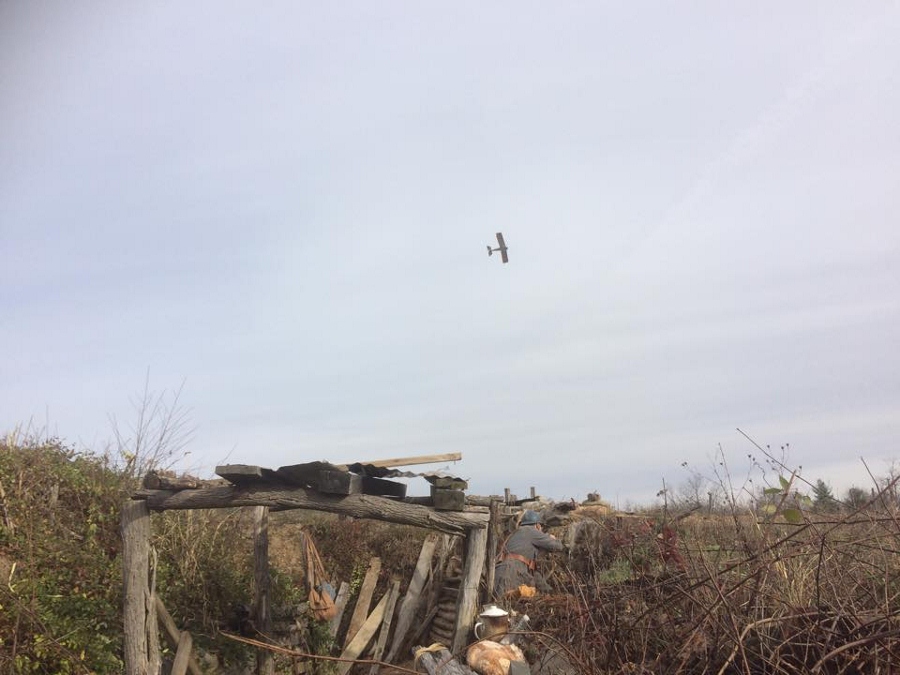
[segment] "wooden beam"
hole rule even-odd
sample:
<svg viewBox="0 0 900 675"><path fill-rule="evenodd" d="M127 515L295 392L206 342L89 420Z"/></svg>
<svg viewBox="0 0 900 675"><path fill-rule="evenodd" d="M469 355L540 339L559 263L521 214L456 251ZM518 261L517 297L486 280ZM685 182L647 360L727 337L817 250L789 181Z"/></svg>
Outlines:
<svg viewBox="0 0 900 675"><path fill-rule="evenodd" d="M126 501L121 512L121 528L123 543L123 576L124 592L123 613L124 635L124 658L126 675L146 675L149 667L147 631L147 603L150 597L150 590L148 585L150 546L150 515L147 503Z"/></svg>
<svg viewBox="0 0 900 675"><path fill-rule="evenodd" d="M434 529L448 534L461 535L473 528L486 528L489 518L487 513L455 512L437 512L423 505L411 504L373 495L328 495L298 487L274 489L270 486L248 487L224 486L174 492L142 490L135 494L136 499L145 499L150 510L221 508L244 506L268 506L274 510L309 509Z"/></svg>
<svg viewBox="0 0 900 675"><path fill-rule="evenodd" d="M430 535L424 540L414 572L406 593L401 603L398 622L386 661L392 662L402 648L408 631L415 618L425 584L431 571L431 563L438 538L434 535Z"/></svg>
<svg viewBox="0 0 900 675"><path fill-rule="evenodd" d="M370 562L368 569L360 588L352 616L349 624L344 643L345 648L348 646L364 623L368 614L372 598L381 568L381 560L377 557L373 557Z"/></svg>
<svg viewBox="0 0 900 675"><path fill-rule="evenodd" d="M406 457L367 461L362 461L338 465L338 468L346 469L353 464L360 464L364 466L372 466L382 468L386 468L448 462L453 461L459 461L463 458L461 453L447 453L441 454Z"/></svg>
<svg viewBox="0 0 900 675"><path fill-rule="evenodd" d="M461 654L463 649L468 643L477 610L478 593L486 556L487 528L483 528L470 531L467 537L466 546L466 555L460 585L460 597L457 605L458 609L452 652Z"/></svg>

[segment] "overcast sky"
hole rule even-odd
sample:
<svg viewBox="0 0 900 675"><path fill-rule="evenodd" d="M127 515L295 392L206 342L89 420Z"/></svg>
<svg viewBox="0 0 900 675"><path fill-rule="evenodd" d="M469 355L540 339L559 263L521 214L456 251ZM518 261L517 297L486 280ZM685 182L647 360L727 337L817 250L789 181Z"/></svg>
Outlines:
<svg viewBox="0 0 900 675"><path fill-rule="evenodd" d="M464 460L444 468L469 479L474 494L537 491L558 500L597 491L611 501L645 500L687 477L681 463L706 471L720 444L734 473L744 475L753 446L736 429L776 448L790 443L790 464L835 486L870 485L860 458L881 474L900 453L900 9L896 2L448 3L15 2L0 2L0 431L31 425L83 447L101 449L111 436L110 416L126 427L148 376L153 392L178 390L196 429L185 466L206 477L223 461L273 467L319 459L340 462L459 451ZM505 234L511 261L486 256L497 230Z"/></svg>

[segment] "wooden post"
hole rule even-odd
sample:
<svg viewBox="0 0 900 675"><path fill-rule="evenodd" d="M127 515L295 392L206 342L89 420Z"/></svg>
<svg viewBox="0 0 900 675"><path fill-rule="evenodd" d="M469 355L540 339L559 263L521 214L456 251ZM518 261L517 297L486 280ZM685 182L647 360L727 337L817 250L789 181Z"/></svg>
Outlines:
<svg viewBox="0 0 900 675"><path fill-rule="evenodd" d="M254 558L255 580L254 617L258 631L267 638L271 631L271 618L269 592L268 537L268 506L254 506L253 510L254 534ZM274 675L274 655L270 650L257 649L257 675Z"/></svg>
<svg viewBox="0 0 900 675"><path fill-rule="evenodd" d="M124 503L121 513L121 531L123 542L123 579L124 589L123 612L124 636L124 658L126 675L149 675L147 608L150 597L150 590L148 585L150 548L150 515L146 502L129 500Z"/></svg>
<svg viewBox="0 0 900 675"><path fill-rule="evenodd" d="M469 634L474 623L474 619L477 609L478 593L485 562L487 538L488 534L486 527L469 530L466 543L466 555L461 579L460 592L452 652L456 654L461 652L468 643Z"/></svg>
<svg viewBox="0 0 900 675"><path fill-rule="evenodd" d="M485 588L485 599L492 599L493 593L495 578L495 562L498 557L500 542L500 518L501 502L497 499L492 499L490 506L490 519L488 527L487 542L487 550L485 566L486 581Z"/></svg>
<svg viewBox="0 0 900 675"><path fill-rule="evenodd" d="M402 647L408 631L415 618L424 586L431 571L431 563L438 538L433 535L428 535L423 543L414 573L400 606L398 622L386 661L391 663Z"/></svg>

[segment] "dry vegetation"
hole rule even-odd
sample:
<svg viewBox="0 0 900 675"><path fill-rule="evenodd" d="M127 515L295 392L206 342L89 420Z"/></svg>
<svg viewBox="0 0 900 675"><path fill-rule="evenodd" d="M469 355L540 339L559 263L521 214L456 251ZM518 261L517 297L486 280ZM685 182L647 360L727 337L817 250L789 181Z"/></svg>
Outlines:
<svg viewBox="0 0 900 675"><path fill-rule="evenodd" d="M884 481L865 503L817 511L798 499L791 479L770 495L775 508L751 508L733 502L722 512L699 510L679 518L670 510L636 516L582 515L571 550L546 558L543 571L555 592L516 602L516 609L532 616L528 655L534 660L550 651L560 652L580 673L726 673L765 674L897 672L900 661L900 523L895 481ZM107 458L79 454L54 441L12 440L0 445L0 673L121 673L119 504L134 486L133 474ZM243 646L221 638L220 629L235 629L236 609L250 602L252 548L242 511L168 513L153 515L161 595L180 625L190 628L200 646L215 651L223 662L238 663L248 655ZM301 534L312 535L332 580L358 584L372 555L382 557L381 590L395 577L407 583L425 532L412 528L294 512L273 515L271 527L275 603L288 605L304 599ZM331 645L311 633L308 649L325 653Z"/></svg>

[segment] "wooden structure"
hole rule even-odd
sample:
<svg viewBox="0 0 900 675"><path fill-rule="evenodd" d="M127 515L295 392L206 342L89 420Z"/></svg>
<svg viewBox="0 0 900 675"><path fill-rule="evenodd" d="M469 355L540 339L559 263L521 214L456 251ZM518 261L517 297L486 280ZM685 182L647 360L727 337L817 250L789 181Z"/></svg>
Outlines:
<svg viewBox="0 0 900 675"><path fill-rule="evenodd" d="M240 507L255 507L254 548L256 559L254 617L257 626L267 626L269 621L267 515L269 510L308 509L426 528L465 539L465 552L451 649L457 653L467 644L477 611L479 586L486 567L489 513L484 507L466 505L464 480L431 474L419 474L432 484L430 503L405 497L405 484L389 480L393 475L412 476L401 472L392 473L392 467L460 460L459 453L386 460L364 464L336 465L321 461L273 469L244 465L219 466L216 473L227 481L211 485L202 482L170 483L153 476L123 507L121 524L124 550L124 647L126 675L157 675L160 664L156 598L150 558L150 511ZM383 599L346 646L348 656L357 651L360 642L372 639L387 609L397 601L397 596ZM417 601L424 579L414 579L401 603L400 624L406 616L404 609ZM271 659L260 654L257 673L272 673ZM192 672L195 665L190 658L190 636L184 637L188 652L183 658ZM397 631L387 660L397 654ZM378 640L383 651L388 638L387 632Z"/></svg>

